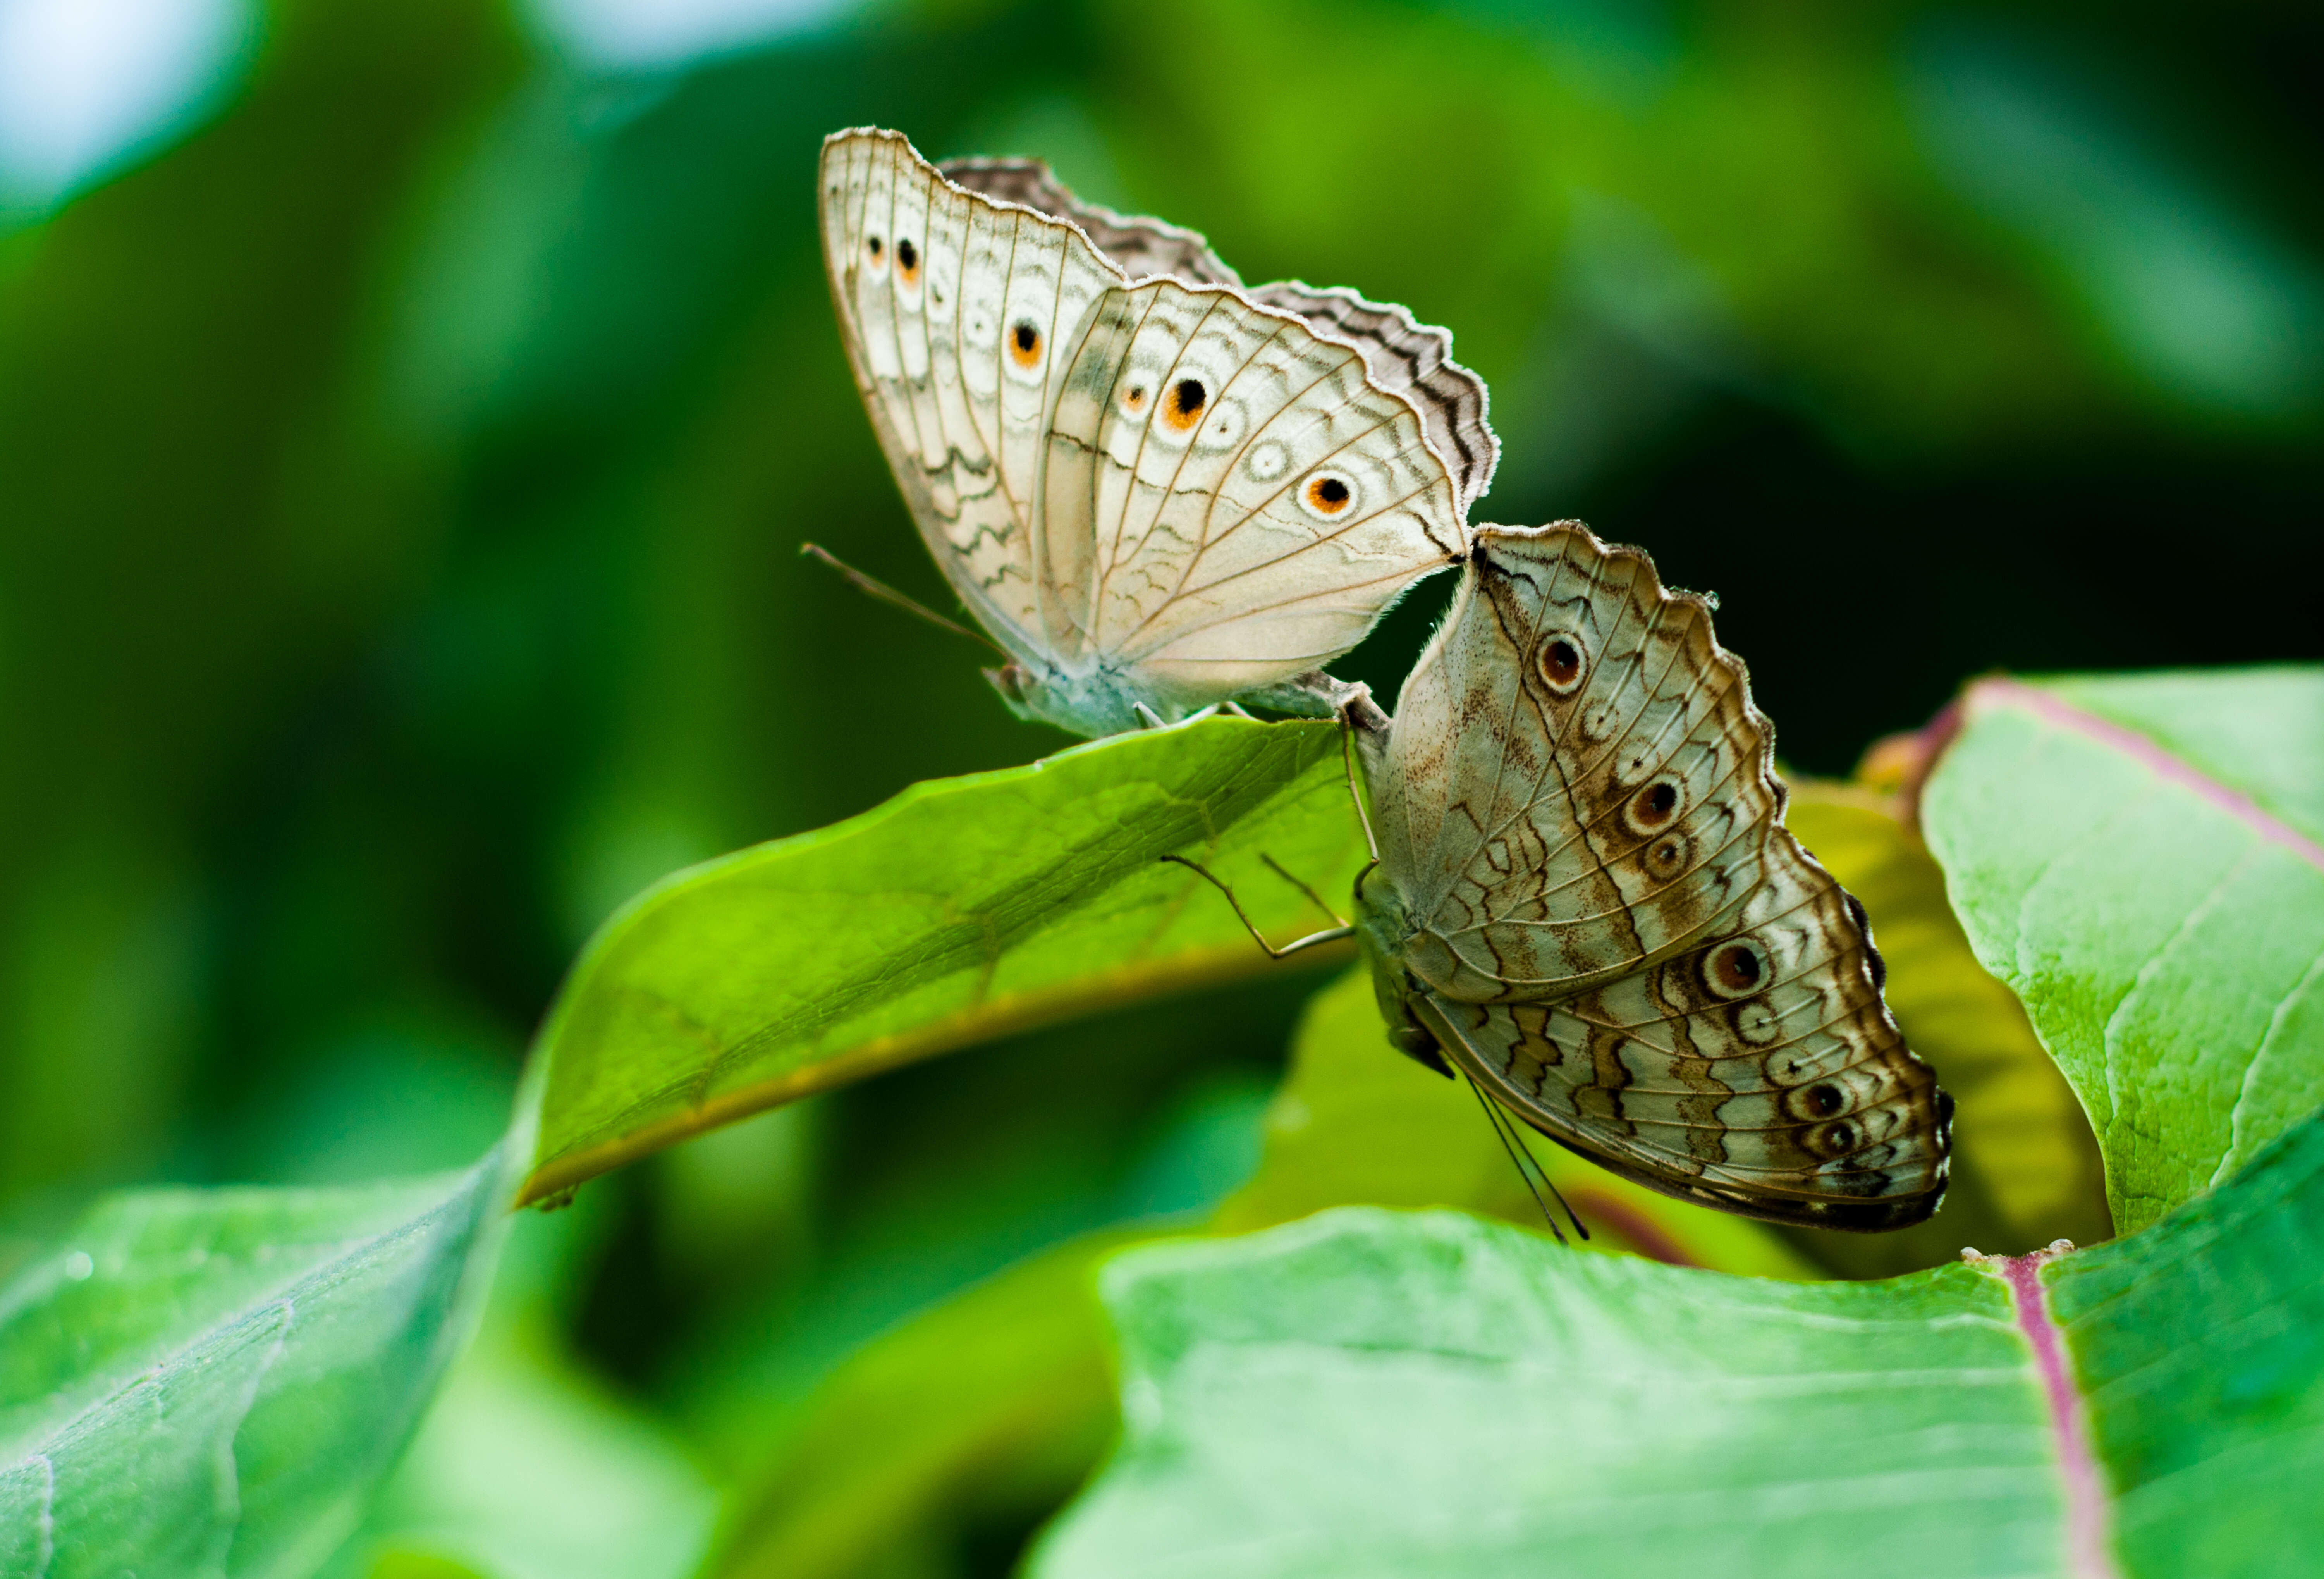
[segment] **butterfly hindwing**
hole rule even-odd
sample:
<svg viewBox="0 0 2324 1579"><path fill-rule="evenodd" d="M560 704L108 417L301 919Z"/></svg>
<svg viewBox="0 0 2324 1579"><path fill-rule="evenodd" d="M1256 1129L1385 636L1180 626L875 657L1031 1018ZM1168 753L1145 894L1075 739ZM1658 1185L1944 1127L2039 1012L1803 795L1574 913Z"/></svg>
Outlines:
<svg viewBox="0 0 2324 1579"><path fill-rule="evenodd" d="M1428 565L1449 562L1463 541L1452 487L1411 405L1370 383L1361 356L1231 293L1155 280L1132 289L1139 323L1117 374L1098 444L1092 538L1100 554L1092 612L1102 647L1141 666L1157 686L1193 696L1229 694L1318 667L1359 641L1385 603Z"/></svg>
<svg viewBox="0 0 2324 1579"><path fill-rule="evenodd" d="M1323 290L1293 282L1261 286L1250 292L1255 301L1301 319L1316 336L1354 348L1363 357L1370 378L1379 388L1406 397L1422 417L1428 442L1452 474L1460 506L1464 512L1487 489L1497 466L1499 445L1488 422L1488 391L1480 380L1452 360L1451 337L1443 328L1419 323L1403 306L1371 302L1345 288Z"/></svg>
<svg viewBox="0 0 2324 1579"><path fill-rule="evenodd" d="M1576 525L1528 531L1481 528L1454 609L1407 684L1375 777L1385 878L1406 920L1397 959L1446 1054L1542 1131L1655 1187L1778 1220L1853 1227L1892 1227L1926 1216L1943 1189L1950 1105L1887 1014L1863 912L1781 826L1783 791L1772 771L1772 732L1750 704L1741 665L1715 644L1702 600L1664 589L1642 553L1608 548Z"/></svg>
<svg viewBox="0 0 2324 1579"><path fill-rule="evenodd" d="M1777 815L1781 793L1767 768L1768 731L1749 704L1740 665L1716 647L1701 600L1665 594L1641 555L1573 551L1587 535L1536 540L1502 532L1472 570L1438 639L1414 670L1393 750L1450 735L1459 745L1434 771L1425 824L1389 819L1410 841L1411 904L1438 919L1447 990L1488 994L1511 983L1548 990L1578 987L1682 946L1738 901L1757 847L1744 833ZM1397 774L1396 795L1414 793L1413 773Z"/></svg>

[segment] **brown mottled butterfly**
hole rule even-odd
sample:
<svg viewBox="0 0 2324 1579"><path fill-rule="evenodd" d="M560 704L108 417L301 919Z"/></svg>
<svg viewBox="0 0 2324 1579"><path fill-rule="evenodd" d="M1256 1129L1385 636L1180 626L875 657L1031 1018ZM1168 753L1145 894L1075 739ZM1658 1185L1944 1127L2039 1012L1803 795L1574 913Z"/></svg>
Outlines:
<svg viewBox="0 0 2324 1579"><path fill-rule="evenodd" d="M1567 522L1537 529L1476 528L1452 608L1404 684L1392 721L1360 696L1343 707L1372 791L1376 859L1356 883L1357 921L1289 946L1354 935L1369 962L1393 1044L1443 1074L1458 1070L1503 1109L1571 1150L1654 1189L1749 1217L1867 1232L1907 1227L1935 1211L1947 1184L1951 1103L1892 1020L1865 911L1782 826L1786 791L1772 770L1772 729L1750 701L1743 665L1716 643L1705 599L1663 587L1648 558Z"/></svg>

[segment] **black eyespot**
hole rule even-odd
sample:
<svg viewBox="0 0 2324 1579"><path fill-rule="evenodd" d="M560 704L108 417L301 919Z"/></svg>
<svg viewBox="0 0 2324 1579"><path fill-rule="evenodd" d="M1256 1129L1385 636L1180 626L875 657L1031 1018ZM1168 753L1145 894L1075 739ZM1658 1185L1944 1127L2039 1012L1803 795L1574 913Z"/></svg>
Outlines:
<svg viewBox="0 0 2324 1579"><path fill-rule="evenodd" d="M1681 797L1677 786L1666 780L1655 781L1632 798L1629 808L1629 820L1634 829L1643 833L1660 827L1668 823L1679 805Z"/></svg>
<svg viewBox="0 0 2324 1579"><path fill-rule="evenodd" d="M1807 1104L1816 1117L1827 1117L1839 1112L1845 1103L1845 1095L1839 1087L1826 1083L1809 1087L1806 1096Z"/></svg>
<svg viewBox="0 0 2324 1579"><path fill-rule="evenodd" d="M1200 379L1184 377L1172 386L1165 399L1163 411L1166 423L1175 430L1185 431L1195 425L1207 401L1207 390Z"/></svg>
<svg viewBox="0 0 2324 1579"><path fill-rule="evenodd" d="M1302 488L1300 494L1303 503L1309 511L1320 518L1336 517L1349 509L1355 496L1353 486L1341 476L1326 473L1311 476Z"/></svg>
<svg viewBox="0 0 2324 1579"><path fill-rule="evenodd" d="M1013 327L1010 337L1010 355L1019 366L1030 369L1038 364L1042 338L1038 328L1029 320L1021 320Z"/></svg>
<svg viewBox="0 0 2324 1579"><path fill-rule="evenodd" d="M1850 1124L1843 1122L1832 1124L1826 1131L1826 1144L1834 1154L1844 1154L1853 1149L1857 1140L1856 1131Z"/></svg>
<svg viewBox="0 0 2324 1579"><path fill-rule="evenodd" d="M867 250L871 257L876 262L882 254L882 243L880 237L874 235L867 238Z"/></svg>

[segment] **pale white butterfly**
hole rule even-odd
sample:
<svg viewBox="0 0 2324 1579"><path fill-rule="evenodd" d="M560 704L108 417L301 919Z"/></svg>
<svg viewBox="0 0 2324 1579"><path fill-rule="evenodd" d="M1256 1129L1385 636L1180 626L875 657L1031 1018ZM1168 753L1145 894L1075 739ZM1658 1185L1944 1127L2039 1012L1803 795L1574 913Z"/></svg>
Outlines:
<svg viewBox="0 0 2324 1579"><path fill-rule="evenodd" d="M875 429L925 540L958 595L1010 659L990 677L1017 711L1088 736L1179 718L1235 697L1321 715L1342 688L1319 669L1356 644L1410 584L1464 557L1467 509L1489 483L1498 454L1480 381L1450 359L1450 335L1351 292L1286 283L1248 290L1195 233L1078 203L1038 162L977 160L932 167L896 132L857 128L825 140L819 179L826 263L844 341Z"/></svg>

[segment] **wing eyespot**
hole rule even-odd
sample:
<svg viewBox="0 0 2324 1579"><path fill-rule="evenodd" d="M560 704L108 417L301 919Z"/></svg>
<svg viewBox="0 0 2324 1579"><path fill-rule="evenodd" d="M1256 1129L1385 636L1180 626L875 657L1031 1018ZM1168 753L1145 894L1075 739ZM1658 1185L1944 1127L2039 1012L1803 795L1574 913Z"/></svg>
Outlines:
<svg viewBox="0 0 2324 1579"><path fill-rule="evenodd" d="M914 283L918 278L920 260L918 251L908 238L898 240L895 245L895 263L899 277L907 284Z"/></svg>
<svg viewBox="0 0 2324 1579"><path fill-rule="evenodd" d="M1290 457L1286 448L1280 442L1272 439L1264 440L1251 448L1244 461L1245 473L1255 481L1263 484L1272 482L1282 476L1288 468Z"/></svg>
<svg viewBox="0 0 2324 1579"><path fill-rule="evenodd" d="M1629 799L1625 808L1626 819L1634 832L1642 835L1649 835L1669 825L1678 814L1682 807L1683 796L1677 784L1668 779L1659 779L1641 790Z"/></svg>
<svg viewBox="0 0 2324 1579"><path fill-rule="evenodd" d="M1803 1099L1804 1104L1812 1115L1819 1118L1827 1118L1838 1113L1846 1104L1846 1096L1840 1087L1828 1082L1823 1082L1807 1088Z"/></svg>
<svg viewBox="0 0 2324 1579"><path fill-rule="evenodd" d="M1572 632L1551 632L1537 643L1535 659L1535 670L1553 693L1560 697L1571 696L1580 688L1589 670L1588 648Z"/></svg>
<svg viewBox="0 0 2324 1579"><path fill-rule="evenodd" d="M1730 1004L1729 1011L1729 1023L1738 1039L1749 1046L1764 1047L1777 1040L1781 1030L1781 1020L1763 999L1752 998Z"/></svg>
<svg viewBox="0 0 2324 1579"><path fill-rule="evenodd" d="M1357 491L1352 480L1337 472L1323 472L1310 477L1298 489L1300 503L1309 513L1322 520L1333 520L1346 515L1356 503Z"/></svg>
<svg viewBox="0 0 2324 1579"><path fill-rule="evenodd" d="M1010 356L1019 367L1029 370L1039 365L1043 345L1043 337L1038 326L1031 319L1020 319L1011 328L1008 341Z"/></svg>
<svg viewBox="0 0 2324 1579"><path fill-rule="evenodd" d="M1749 939L1733 939L1717 946L1703 956L1702 975L1706 985L1720 999L1730 999L1757 995L1765 986L1771 973L1760 946Z"/></svg>
<svg viewBox="0 0 2324 1579"><path fill-rule="evenodd" d="M1683 874L1688 865L1689 844L1683 835L1671 834L1655 839L1645 847L1644 863L1649 875L1660 882L1667 882Z"/></svg>
<svg viewBox="0 0 2324 1579"><path fill-rule="evenodd" d="M1184 433L1192 430L1200 420L1209 400L1208 389L1200 378L1184 376L1171 385L1165 395L1161 408L1164 422L1174 432Z"/></svg>
<svg viewBox="0 0 2324 1579"><path fill-rule="evenodd" d="M1856 1149L1861 1137L1856 1125L1846 1119L1835 1121L1810 1133L1811 1148L1828 1158L1844 1157Z"/></svg>

